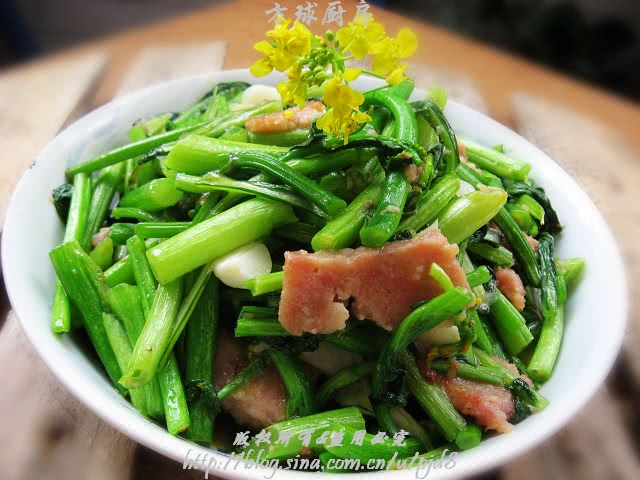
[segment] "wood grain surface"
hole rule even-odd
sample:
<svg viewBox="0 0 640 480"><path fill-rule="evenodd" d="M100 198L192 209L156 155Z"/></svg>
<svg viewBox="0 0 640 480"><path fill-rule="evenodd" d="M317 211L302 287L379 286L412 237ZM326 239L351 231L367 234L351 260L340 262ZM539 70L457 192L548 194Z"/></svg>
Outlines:
<svg viewBox="0 0 640 480"><path fill-rule="evenodd" d="M610 94L439 29L386 12L383 21L393 32L406 23L418 32L423 46L410 71L419 86L442 84L450 88L450 96L509 125L546 151L578 180L602 210L620 240L634 297L640 294L640 258L634 243L639 228L640 136L636 135L640 119L640 107ZM250 48L266 30L266 17L262 12L274 2L238 0L180 18L100 40L0 75L0 97L5 108L0 114L0 126L12 132L11 138L0 137L0 148L12 156L2 164L7 171L0 181L2 209L21 172L29 165L37 151L53 136L60 126L117 95L148 84L189 74L248 66L256 55ZM3 325L0 335L0 409L3 426L0 430L0 478L11 480L96 478L101 479L202 479L197 472L183 472L181 466L129 440L98 419L63 389L32 350L5 298L1 300ZM608 382L574 421L542 446L484 478L521 479L640 479L638 460L640 417L637 406L640 395L640 317L634 313L626 336L624 350ZM297 2L283 1L279 2L294 9ZM346 8L353 8L353 1L344 1Z"/></svg>
<svg viewBox="0 0 640 480"><path fill-rule="evenodd" d="M14 187L24 170L31 164L38 152L55 134L71 114L82 98L91 92L109 57L103 53L95 53L90 55L72 56L51 64L33 64L0 76L0 104L2 108L0 115L0 150L6 155L3 162L3 173L0 177L0 224L4 223L6 207Z"/></svg>

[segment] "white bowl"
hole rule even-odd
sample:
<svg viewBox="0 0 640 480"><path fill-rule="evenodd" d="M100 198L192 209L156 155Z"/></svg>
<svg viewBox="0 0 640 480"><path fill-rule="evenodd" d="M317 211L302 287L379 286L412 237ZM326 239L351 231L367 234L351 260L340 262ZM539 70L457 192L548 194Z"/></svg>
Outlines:
<svg viewBox="0 0 640 480"><path fill-rule="evenodd" d="M67 128L46 147L20 181L9 206L2 242L3 270L10 300L26 334L44 361L67 388L102 419L131 438L179 462L188 455L207 454L219 467L210 469L217 475L229 478L263 478L265 471L221 468L228 456L169 435L163 428L143 418L115 391L101 371L68 336L55 336L48 327L55 276L47 253L62 240L63 230L50 201L51 190L64 181L64 167L80 162L125 142L130 125L140 117L182 109L198 99L216 82L238 80L258 83L245 69L178 80L148 88L119 99L96 110ZM497 436L482 442L480 446L457 456L455 468L435 470L428 477L433 479L458 478L493 468L525 452L553 434L576 414L603 382L620 348L627 312L627 293L622 261L616 244L603 218L584 191L550 158L517 134L487 117L455 102L449 102L446 108L447 117L457 132L488 145L503 144L509 155L532 163L532 175L546 190L565 225L558 247L559 257L586 257L587 266L583 279L567 304L566 329L562 350L553 376L541 391L550 401L549 407L516 426L511 434ZM369 478L415 478L415 471L359 473ZM318 478L320 473L278 472L279 478ZM363 90L379 85L376 80L360 79L356 86ZM259 83L276 83L279 77L271 75ZM416 98L424 96L424 92L416 92Z"/></svg>

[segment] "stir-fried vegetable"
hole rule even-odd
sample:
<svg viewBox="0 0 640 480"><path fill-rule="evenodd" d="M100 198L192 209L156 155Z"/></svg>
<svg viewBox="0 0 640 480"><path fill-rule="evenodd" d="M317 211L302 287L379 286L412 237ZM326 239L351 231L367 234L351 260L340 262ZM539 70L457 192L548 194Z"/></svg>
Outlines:
<svg viewBox="0 0 640 480"><path fill-rule="evenodd" d="M401 78L393 85L357 94L343 77L305 86L305 95L281 88L284 99L302 106L309 94L324 101L309 119L310 108L283 108L272 88L254 88L242 82L221 83L184 111L141 120L130 129L131 143L67 169L72 184L62 185L52 196L65 226L64 242L49 254L57 276L52 313L52 331L69 332L75 310L110 380L140 413L195 442L210 446L221 419L233 418L238 429L260 432L247 446L247 458L294 459L303 454L325 465L340 459L431 459L449 450L474 449L490 430L505 431L548 403L536 388L550 377L561 350L567 300L584 267L584 259L556 259L554 235L562 228L550 198L528 178L530 165L508 155L508 146L493 148L466 139L460 144L443 111L447 95L436 89L426 101L410 102L414 82ZM353 104L342 112L338 98ZM270 435L271 443L267 448L259 441Z"/></svg>

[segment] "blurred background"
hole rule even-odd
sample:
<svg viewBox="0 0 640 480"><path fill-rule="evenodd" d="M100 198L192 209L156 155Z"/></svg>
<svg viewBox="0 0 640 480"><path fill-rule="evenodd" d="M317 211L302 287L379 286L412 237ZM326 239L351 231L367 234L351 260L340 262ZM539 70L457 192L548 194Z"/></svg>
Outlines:
<svg viewBox="0 0 640 480"><path fill-rule="evenodd" d="M640 98L640 0L377 0L370 3L434 23L508 50L635 99ZM201 7L223 2L223 0L1 0L0 5L0 64L4 66L97 37L173 16Z"/></svg>

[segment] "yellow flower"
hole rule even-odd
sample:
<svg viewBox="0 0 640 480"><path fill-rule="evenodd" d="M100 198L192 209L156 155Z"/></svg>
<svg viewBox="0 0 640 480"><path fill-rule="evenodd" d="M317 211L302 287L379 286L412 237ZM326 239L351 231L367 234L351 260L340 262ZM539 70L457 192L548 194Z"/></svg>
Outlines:
<svg viewBox="0 0 640 480"><path fill-rule="evenodd" d="M325 103L331 107L354 108L358 108L364 101L364 96L359 92L355 91L347 84L343 83L342 76L337 75L325 83L323 89Z"/></svg>
<svg viewBox="0 0 640 480"><path fill-rule="evenodd" d="M366 26L361 22L353 22L340 29L336 32L336 36L342 48L349 52L357 59L364 59L370 53L370 49L372 45L384 39L386 33L383 25L374 21L370 21Z"/></svg>
<svg viewBox="0 0 640 480"><path fill-rule="evenodd" d="M252 65L251 70L252 74L256 76L265 76L273 70L285 71L293 66L297 62L299 58L307 55L311 48L311 42L312 34L304 25L297 21L289 29L290 20L285 19L266 34L272 41L271 43L263 40L254 45L254 49L259 52L264 54L264 58L259 59Z"/></svg>
<svg viewBox="0 0 640 480"><path fill-rule="evenodd" d="M277 89L281 96L282 100L285 104L295 104L301 108L304 107L307 93L307 83L301 78L302 70L297 66L289 71L288 76L289 80L278 84Z"/></svg>
<svg viewBox="0 0 640 480"><path fill-rule="evenodd" d="M353 90L348 84L344 83L340 76L336 76L324 83L323 91L324 95L324 101L330 108L317 122L318 128L322 129L325 133L337 136L344 136L345 145L347 143L349 135L358 129L360 124L370 121L371 119L369 115L359 110L360 105L364 102L364 96L359 92Z"/></svg>
<svg viewBox="0 0 640 480"><path fill-rule="evenodd" d="M400 63L400 59L408 58L414 54L418 46L418 41L414 32L408 28L401 28L395 39L386 36L384 39L372 46L370 53L376 55L372 63L372 69L376 74L384 75L401 67ZM396 79L403 75L404 70L394 74L393 79Z"/></svg>
<svg viewBox="0 0 640 480"><path fill-rule="evenodd" d="M393 85L397 85L403 82L406 78L404 74L408 66L408 64L401 63L388 75L386 79L387 83Z"/></svg>
<svg viewBox="0 0 640 480"><path fill-rule="evenodd" d="M349 68L344 71L343 76L343 77L347 82L351 82L355 80L361 75L362 71L362 69L353 68Z"/></svg>
<svg viewBox="0 0 640 480"><path fill-rule="evenodd" d="M267 75L273 71L273 67L267 58L260 58L254 62L250 68L251 74L256 77L262 77Z"/></svg>

